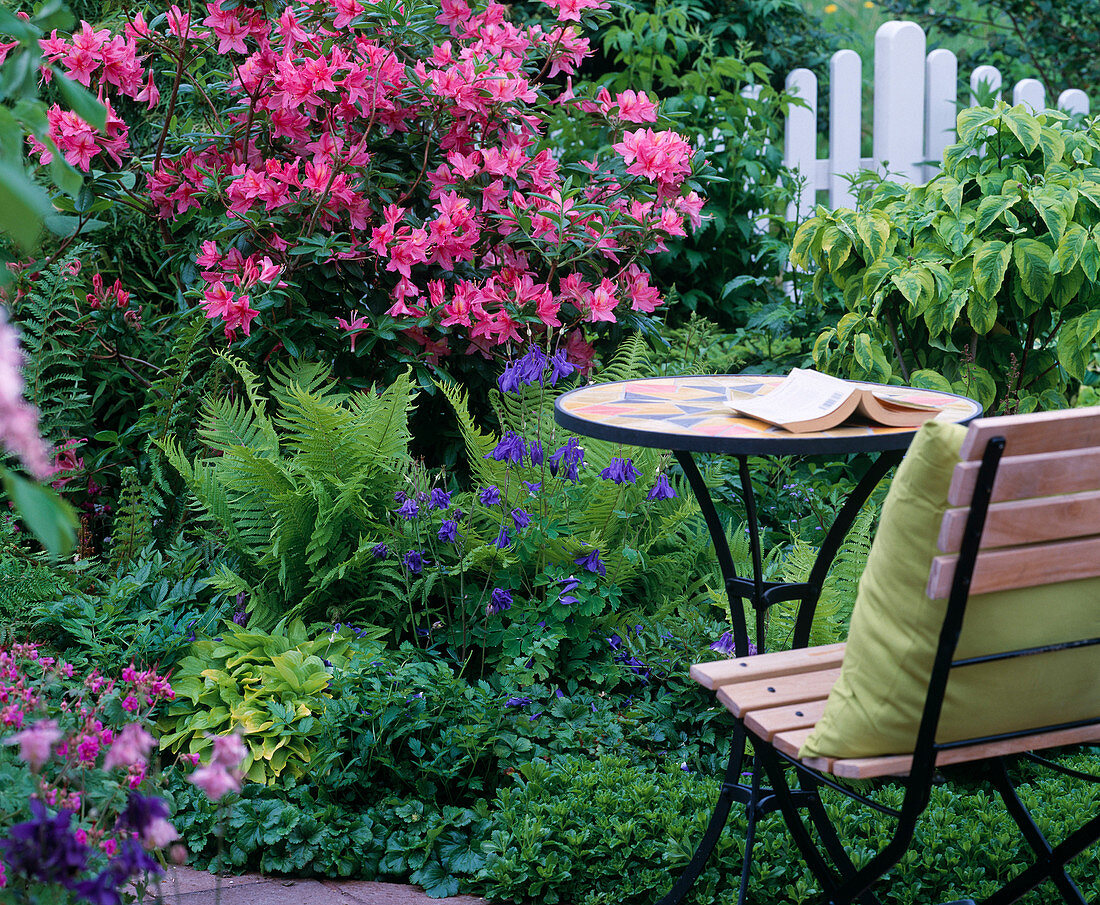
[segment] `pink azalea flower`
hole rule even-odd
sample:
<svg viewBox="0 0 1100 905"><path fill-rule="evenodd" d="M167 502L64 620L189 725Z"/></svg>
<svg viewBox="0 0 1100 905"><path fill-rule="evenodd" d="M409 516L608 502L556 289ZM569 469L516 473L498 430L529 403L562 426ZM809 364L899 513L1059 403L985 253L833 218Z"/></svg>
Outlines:
<svg viewBox="0 0 1100 905"><path fill-rule="evenodd" d="M355 345L358 334L369 326L366 317L355 312L351 312L354 318L350 321L343 318L337 317L336 321L340 328L350 334L350 349L354 353L355 349Z"/></svg>

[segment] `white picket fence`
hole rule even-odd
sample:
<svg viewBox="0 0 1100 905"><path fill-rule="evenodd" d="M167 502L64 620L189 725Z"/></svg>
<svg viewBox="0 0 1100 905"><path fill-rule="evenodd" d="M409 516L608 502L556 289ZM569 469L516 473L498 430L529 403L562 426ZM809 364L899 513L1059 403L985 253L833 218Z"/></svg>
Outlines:
<svg viewBox="0 0 1100 905"><path fill-rule="evenodd" d="M809 69L794 69L786 78L786 89L803 99L809 107L791 106L785 125L784 159L787 166L798 171L804 179L800 198L788 209L788 217L801 219L812 212L819 190L828 190L829 206L854 206L854 198L845 175L887 164L893 178L921 184L934 176L939 167L924 162L941 160L943 150L954 142L957 107L958 63L953 52L940 48L926 54L926 36L918 24L906 21L886 22L875 32L872 157L861 157L863 63L858 53L841 49L830 59L828 158L817 158L818 77ZM1023 79L1013 88L1012 103L1026 103L1036 110L1047 108L1044 86L1035 79ZM1088 114L1089 98L1079 89L1067 89L1058 96L1056 106L1066 112ZM1000 95L1002 76L994 66L978 66L970 77L971 96L983 81Z"/></svg>

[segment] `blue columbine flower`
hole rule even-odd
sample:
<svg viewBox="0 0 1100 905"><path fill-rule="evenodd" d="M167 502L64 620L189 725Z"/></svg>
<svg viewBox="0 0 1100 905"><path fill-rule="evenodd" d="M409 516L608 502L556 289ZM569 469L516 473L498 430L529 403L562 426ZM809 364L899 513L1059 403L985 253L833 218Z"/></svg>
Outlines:
<svg viewBox="0 0 1100 905"><path fill-rule="evenodd" d="M530 516L523 509L516 508L511 511L511 516L514 524L517 531L521 531L530 525Z"/></svg>
<svg viewBox="0 0 1100 905"><path fill-rule="evenodd" d="M430 563L424 558L422 552L418 551L408 551L403 558L403 564L408 571L414 574L420 574L424 566Z"/></svg>
<svg viewBox="0 0 1100 905"><path fill-rule="evenodd" d="M513 696L506 701L506 707L524 707L529 706L532 702L532 698L525 696Z"/></svg>
<svg viewBox="0 0 1100 905"><path fill-rule="evenodd" d="M539 466L543 464L544 458L543 448L541 442L535 439L530 445L530 461L532 466Z"/></svg>
<svg viewBox="0 0 1100 905"><path fill-rule="evenodd" d="M395 492L394 497L395 502L402 503L408 498L407 494L403 491L399 491Z"/></svg>
<svg viewBox="0 0 1100 905"><path fill-rule="evenodd" d="M433 488L430 495L429 508L439 510L444 510L449 507L452 494L439 488Z"/></svg>
<svg viewBox="0 0 1100 905"><path fill-rule="evenodd" d="M500 549L504 549L511 545L511 539L507 529L503 524L497 537L493 542L494 545Z"/></svg>
<svg viewBox="0 0 1100 905"><path fill-rule="evenodd" d="M500 491L496 485L490 485L480 490L478 496L481 503L486 506L499 505L501 501Z"/></svg>
<svg viewBox="0 0 1100 905"><path fill-rule="evenodd" d="M602 576L606 576L606 570L605 565L601 562L598 549L594 548L588 553L577 557L573 562L589 571Z"/></svg>
<svg viewBox="0 0 1100 905"><path fill-rule="evenodd" d="M557 601L559 604L568 606L578 602L578 598L572 594L580 584L580 581L571 575L567 578L559 579L558 583L562 586Z"/></svg>
<svg viewBox="0 0 1100 905"><path fill-rule="evenodd" d="M665 500L677 497L677 494L664 473L659 473L653 486L647 494L647 500Z"/></svg>
<svg viewBox="0 0 1100 905"><path fill-rule="evenodd" d="M454 519L447 519L442 522L437 534L438 540L446 542L453 543L457 543L457 521Z"/></svg>
<svg viewBox="0 0 1100 905"><path fill-rule="evenodd" d="M490 601L486 608L487 615L495 615L503 611L511 608L513 601L511 592L506 589L494 588L491 593Z"/></svg>
<svg viewBox="0 0 1100 905"><path fill-rule="evenodd" d="M551 370L550 385L556 385L557 381L572 374L576 369L567 359L566 354L563 350L559 350L552 355L549 360Z"/></svg>
<svg viewBox="0 0 1100 905"><path fill-rule="evenodd" d="M372 548L371 552L373 557L377 559L386 559L389 554L389 547L384 543L379 543Z"/></svg>
<svg viewBox="0 0 1100 905"><path fill-rule="evenodd" d="M719 639L710 645L710 649L720 653L727 657L731 657L735 656L735 643L731 632L727 631L722 634ZM748 655L755 655L757 651L754 643L750 641L748 645Z"/></svg>
<svg viewBox="0 0 1100 905"><path fill-rule="evenodd" d="M526 442L519 435L512 431L508 431L492 451L483 457L490 458L513 465L521 465L527 452Z"/></svg>
<svg viewBox="0 0 1100 905"><path fill-rule="evenodd" d="M575 438L569 438L565 444L548 457L549 464L552 475L557 476L559 469L563 471L562 478L574 482L578 481L578 469L584 458L584 451Z"/></svg>
<svg viewBox="0 0 1100 905"><path fill-rule="evenodd" d="M634 484L640 474L630 458L626 459L615 457L605 469L601 471L601 477L606 480L610 480L618 484L629 483Z"/></svg>
<svg viewBox="0 0 1100 905"><path fill-rule="evenodd" d="M614 650L619 650L622 645L622 639L618 634L614 634L607 639L610 647Z"/></svg>
<svg viewBox="0 0 1100 905"><path fill-rule="evenodd" d="M540 491L542 486L541 482L533 482L523 481L523 483L527 488L530 494L534 495Z"/></svg>
<svg viewBox="0 0 1100 905"><path fill-rule="evenodd" d="M419 505L412 499L408 497L397 511L397 514L408 520L414 519L419 516Z"/></svg>
<svg viewBox="0 0 1100 905"><path fill-rule="evenodd" d="M70 888L78 876L86 869L89 849L77 839L71 826L72 811L62 810L54 817L50 817L44 805L38 799L31 799L30 806L33 816L31 820L13 825L8 832L8 838L0 840L0 852L11 878L20 876L49 883L54 882Z"/></svg>

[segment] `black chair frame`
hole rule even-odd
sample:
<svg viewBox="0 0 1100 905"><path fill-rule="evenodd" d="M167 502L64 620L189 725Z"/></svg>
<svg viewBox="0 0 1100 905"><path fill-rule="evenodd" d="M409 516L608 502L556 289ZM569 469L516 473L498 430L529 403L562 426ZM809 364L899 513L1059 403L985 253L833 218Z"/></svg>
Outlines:
<svg viewBox="0 0 1100 905"><path fill-rule="evenodd" d="M731 756L721 795L704 839L684 874L658 905L675 905L683 899L718 839L734 799L745 801L748 823L738 903L744 902L751 868L756 819L778 809L804 858L823 890L822 905L882 905L870 888L903 858L913 839L919 818L929 803L939 751L1097 723L1100 718L937 744L935 737L950 671L972 665L1100 644L1100 637L956 660L955 655L997 470L1006 442L997 436L989 441L983 454L937 648L908 776L892 778L906 787L901 809L888 808L838 782L832 777L782 753L737 721L731 750L744 753L746 739L753 746L754 758L751 794L739 782L743 758ZM1065 869L1068 862L1100 839L1100 814L1095 815L1056 845L1047 840L1018 795L1008 764L1015 755L970 763L1000 796L1036 860L985 901L989 905L1009 905L1043 882L1053 881L1066 905L1089 905ZM821 787L834 789L898 820L889 843L860 868L853 863L820 797ZM1029 753L1031 761L1079 779L1100 783L1100 777L1069 769ZM798 627L809 628L817 598L804 601L798 616ZM807 646L808 631L796 631L796 646ZM761 795L762 773L766 775L771 787ZM788 779L791 767L799 780L795 788Z"/></svg>

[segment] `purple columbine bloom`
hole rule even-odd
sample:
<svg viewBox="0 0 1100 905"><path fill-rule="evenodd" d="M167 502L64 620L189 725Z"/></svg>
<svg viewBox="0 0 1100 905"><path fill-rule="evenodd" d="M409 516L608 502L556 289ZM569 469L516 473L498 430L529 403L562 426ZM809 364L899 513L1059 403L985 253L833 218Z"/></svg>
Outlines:
<svg viewBox="0 0 1100 905"><path fill-rule="evenodd" d="M38 799L31 799L30 806L33 816L31 820L13 825L8 832L8 838L0 840L0 850L10 878L20 876L49 883L57 883L71 889L77 876L86 869L89 849L77 839L70 825L73 813L63 809L55 817L50 817L44 805Z"/></svg>
<svg viewBox="0 0 1100 905"><path fill-rule="evenodd" d="M500 549L504 549L511 545L511 539L507 529L503 524L500 528L499 534L493 542L494 545Z"/></svg>
<svg viewBox="0 0 1100 905"><path fill-rule="evenodd" d="M511 511L511 516L517 532L525 529L530 523L530 516L523 509L516 508Z"/></svg>
<svg viewBox="0 0 1100 905"><path fill-rule="evenodd" d="M479 499L482 504L488 506L499 505L501 501L500 491L496 485L490 485L479 491Z"/></svg>
<svg viewBox="0 0 1100 905"><path fill-rule="evenodd" d="M511 608L513 601L511 592L506 589L494 588L491 593L490 601L486 608L487 615L496 615L503 611Z"/></svg>
<svg viewBox="0 0 1100 905"><path fill-rule="evenodd" d="M532 698L525 696L513 696L506 701L506 707L524 707L529 706L532 702Z"/></svg>
<svg viewBox="0 0 1100 905"><path fill-rule="evenodd" d="M397 514L408 520L414 519L419 516L419 505L412 499L408 497L397 511Z"/></svg>
<svg viewBox="0 0 1100 905"><path fill-rule="evenodd" d="M710 649L720 653L727 657L731 657L735 656L735 643L731 632L727 631L721 635L719 639L710 645ZM755 645L750 641L748 647L748 655L755 655L757 651Z"/></svg>
<svg viewBox="0 0 1100 905"><path fill-rule="evenodd" d="M578 598L572 595L581 582L573 576L567 578L559 579L558 583L562 586L557 601L559 604L568 606L578 602Z"/></svg>
<svg viewBox="0 0 1100 905"><path fill-rule="evenodd" d="M403 491L399 491L395 492L394 497L395 502L402 503L408 498L407 494Z"/></svg>
<svg viewBox="0 0 1100 905"><path fill-rule="evenodd" d="M449 507L452 494L439 488L433 488L430 495L429 508L439 510L444 510Z"/></svg>
<svg viewBox="0 0 1100 905"><path fill-rule="evenodd" d="M530 494L536 494L540 491L542 486L541 482L533 482L523 481L523 483L527 488Z"/></svg>
<svg viewBox="0 0 1100 905"><path fill-rule="evenodd" d="M167 819L169 815L169 810L165 801L157 797L141 795L135 792L131 792L128 798L126 806L119 815L116 825L116 829L123 830L131 830L142 835L154 820L160 818Z"/></svg>
<svg viewBox="0 0 1100 905"><path fill-rule="evenodd" d="M540 441L534 440L530 445L529 453L531 465L536 466L542 465L544 460L544 454L542 445Z"/></svg>
<svg viewBox="0 0 1100 905"><path fill-rule="evenodd" d="M377 559L386 559L389 554L389 547L384 543L379 543L372 548L371 552L373 557Z"/></svg>
<svg viewBox="0 0 1100 905"><path fill-rule="evenodd" d="M447 519L442 522L437 534L438 540L450 543L457 543L457 521L454 519Z"/></svg>
<svg viewBox="0 0 1100 905"><path fill-rule="evenodd" d="M633 464L632 459L615 457L611 461L608 467L601 471L601 477L619 484L628 483L634 484L640 474Z"/></svg>
<svg viewBox="0 0 1100 905"><path fill-rule="evenodd" d="M555 386L558 380L568 376L576 370L574 365L568 361L564 350L559 350L552 355L549 360L551 371L550 384Z"/></svg>
<svg viewBox="0 0 1100 905"><path fill-rule="evenodd" d="M527 452L527 446L522 437L512 431L508 431L491 452L484 457L508 463L510 465L521 465Z"/></svg>
<svg viewBox="0 0 1100 905"><path fill-rule="evenodd" d="M422 552L418 551L408 551L403 558L403 564L408 571L414 574L420 574L424 566L430 563L424 558Z"/></svg>
<svg viewBox="0 0 1100 905"><path fill-rule="evenodd" d="M606 576L606 570L605 565L601 562L598 549L594 548L588 553L575 558L574 563L584 568L589 571L602 576Z"/></svg>
<svg viewBox="0 0 1100 905"><path fill-rule="evenodd" d="M516 365L516 362L510 362L505 368L503 372L497 380L499 390L502 393L517 392L521 385L519 370Z"/></svg>
<svg viewBox="0 0 1100 905"><path fill-rule="evenodd" d="M607 639L610 647L614 650L619 650L622 645L622 638L616 633L611 636Z"/></svg>
<svg viewBox="0 0 1100 905"><path fill-rule="evenodd" d="M578 481L578 469L584 458L584 451L575 438L569 438L565 444L548 457L551 474L557 476L559 469L563 471L562 478L574 482Z"/></svg>
<svg viewBox="0 0 1100 905"><path fill-rule="evenodd" d="M664 472L657 475L654 485L647 494L647 499L652 501L676 498L677 495Z"/></svg>

